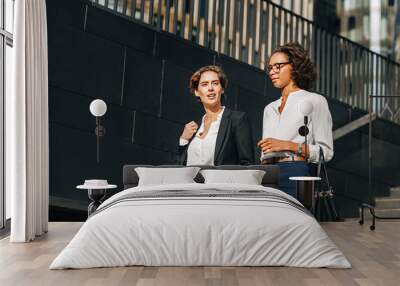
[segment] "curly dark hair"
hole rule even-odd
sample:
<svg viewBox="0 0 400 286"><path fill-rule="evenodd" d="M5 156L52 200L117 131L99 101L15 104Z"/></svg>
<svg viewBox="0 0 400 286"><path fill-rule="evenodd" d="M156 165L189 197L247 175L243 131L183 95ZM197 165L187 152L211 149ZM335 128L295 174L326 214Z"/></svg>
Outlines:
<svg viewBox="0 0 400 286"><path fill-rule="evenodd" d="M220 82L222 87L225 91L228 85L228 81L227 77L224 72L220 67L213 65L208 65L210 66L205 66L199 69L195 72L194 72L189 81L189 87L190 91L194 94L195 90L197 90L202 73L209 71L213 71L213 72L217 73Z"/></svg>
<svg viewBox="0 0 400 286"><path fill-rule="evenodd" d="M274 50L271 56L276 53L283 53L287 55L290 63L292 67L292 78L295 84L301 89L308 90L312 88L316 79L316 73L315 68L309 56L307 51L297 42L289 43L280 46ZM269 60L268 58L267 65L268 65Z"/></svg>

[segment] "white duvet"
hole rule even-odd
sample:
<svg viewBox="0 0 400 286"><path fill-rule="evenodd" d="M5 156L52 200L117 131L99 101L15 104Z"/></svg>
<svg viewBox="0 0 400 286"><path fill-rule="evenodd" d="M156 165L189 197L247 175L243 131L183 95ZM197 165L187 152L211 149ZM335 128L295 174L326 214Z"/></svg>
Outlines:
<svg viewBox="0 0 400 286"><path fill-rule="evenodd" d="M158 266L278 266L351 268L350 264L313 217L297 207L279 200L265 200L261 198L231 197L196 197L146 198L117 201L134 193L150 191L187 190L204 192L208 190L231 191L261 190L299 204L296 200L276 189L251 185L225 184L180 184L176 185L137 187L128 189L111 197L99 207L99 212L88 219L72 240L50 265L50 269L103 267L135 265Z"/></svg>

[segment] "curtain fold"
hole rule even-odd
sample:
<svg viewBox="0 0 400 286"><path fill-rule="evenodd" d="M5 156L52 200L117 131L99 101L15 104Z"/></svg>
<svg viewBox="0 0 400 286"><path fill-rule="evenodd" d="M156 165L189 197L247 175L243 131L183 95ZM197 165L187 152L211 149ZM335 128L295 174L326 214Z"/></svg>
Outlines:
<svg viewBox="0 0 400 286"><path fill-rule="evenodd" d="M14 49L13 93L6 100L7 109L6 114L6 186L11 189L11 242L28 242L48 231L48 213L49 171L48 156L49 152L48 133L48 69L47 46L47 26L45 0L17 0L15 4L14 29Z"/></svg>

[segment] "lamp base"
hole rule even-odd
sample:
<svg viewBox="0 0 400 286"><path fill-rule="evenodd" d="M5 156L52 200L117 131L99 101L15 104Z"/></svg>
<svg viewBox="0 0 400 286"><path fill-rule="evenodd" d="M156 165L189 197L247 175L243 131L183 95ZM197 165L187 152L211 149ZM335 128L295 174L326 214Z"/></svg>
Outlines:
<svg viewBox="0 0 400 286"><path fill-rule="evenodd" d="M101 137L105 135L106 131L105 127L101 125L99 125L95 128L95 132L96 136L97 136Z"/></svg>

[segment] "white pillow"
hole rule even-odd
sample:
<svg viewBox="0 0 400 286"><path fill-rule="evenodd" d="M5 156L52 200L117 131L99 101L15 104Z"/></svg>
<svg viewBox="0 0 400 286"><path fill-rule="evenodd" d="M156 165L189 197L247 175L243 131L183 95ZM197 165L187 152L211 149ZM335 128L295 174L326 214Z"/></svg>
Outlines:
<svg viewBox="0 0 400 286"><path fill-rule="evenodd" d="M261 185L264 174L265 176L265 171L261 170L219 170L211 169L209 170L203 170L200 172L204 178L206 184L211 183L229 183L244 184L257 185Z"/></svg>
<svg viewBox="0 0 400 286"><path fill-rule="evenodd" d="M195 183L193 179L195 178L200 169L199 167L192 167L170 168L154 168L138 167L134 169L137 173L139 178L138 186L161 185L170 184L174 184Z"/></svg>

